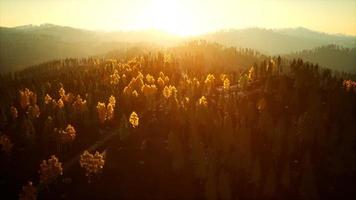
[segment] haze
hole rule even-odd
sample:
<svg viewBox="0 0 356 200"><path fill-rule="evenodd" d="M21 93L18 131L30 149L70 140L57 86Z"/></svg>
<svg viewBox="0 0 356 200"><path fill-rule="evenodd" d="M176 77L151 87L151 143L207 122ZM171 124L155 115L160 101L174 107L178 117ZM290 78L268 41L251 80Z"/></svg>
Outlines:
<svg viewBox="0 0 356 200"><path fill-rule="evenodd" d="M64 0L60 1L50 0L0 0L0 26L10 27L28 24L35 24L50 23L94 30L133 30L156 29L179 35L193 35L222 29L256 27L273 28L296 27L300 26L319 31L331 33L339 33L351 35L356 35L356 0L325 0L303 1L293 0L221 0L217 1L213 0L140 0L103 0L99 1L85 0Z"/></svg>

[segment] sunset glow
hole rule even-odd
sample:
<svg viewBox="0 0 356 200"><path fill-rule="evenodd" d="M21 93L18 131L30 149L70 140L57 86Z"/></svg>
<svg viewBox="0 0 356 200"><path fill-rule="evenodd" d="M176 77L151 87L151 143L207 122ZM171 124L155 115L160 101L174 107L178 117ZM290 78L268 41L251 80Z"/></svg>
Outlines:
<svg viewBox="0 0 356 200"><path fill-rule="evenodd" d="M55 1L37 0L1 0L0 5L0 26L10 27L28 24L37 24L50 23L94 30L133 30L156 29L180 35L192 35L224 29L236 28L257 27L271 28L302 27L324 32L356 35L356 11L356 1L347 0L333 1L306 1L288 0L284 1L278 0L222 0L218 1L214 0L133 0L129 1L121 0L104 0L100 1L72 0Z"/></svg>

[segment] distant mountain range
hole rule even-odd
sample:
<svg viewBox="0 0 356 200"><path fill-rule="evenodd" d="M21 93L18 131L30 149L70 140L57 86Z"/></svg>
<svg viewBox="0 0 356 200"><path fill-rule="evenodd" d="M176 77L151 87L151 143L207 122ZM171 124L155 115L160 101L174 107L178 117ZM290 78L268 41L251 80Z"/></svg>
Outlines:
<svg viewBox="0 0 356 200"><path fill-rule="evenodd" d="M168 42L172 40L170 35L158 32L151 31L131 32L102 32L85 30L49 24L38 26L34 26L30 25L11 28L0 27L0 71L12 71L22 69L28 66L38 63L54 59L59 59L69 57L84 57L103 54L109 51L120 49L120 50L143 44L147 45Z"/></svg>
<svg viewBox="0 0 356 200"><path fill-rule="evenodd" d="M352 36L329 34L314 31L304 28L276 29L247 28L249 29L231 30L221 31L214 33L209 33L198 37L208 40L231 46L244 47L255 49L265 54L269 55L284 54L318 47L332 44L350 48L356 47L356 36Z"/></svg>
<svg viewBox="0 0 356 200"><path fill-rule="evenodd" d="M334 35L312 31L304 28L280 29L274 30L270 29L252 28L236 30L234 29L185 38L176 36L160 31L155 30L137 31L131 31L125 32L121 31L109 32L87 30L49 24L44 24L39 26L29 25L10 28L0 27L0 72L5 72L18 70L34 64L50 60L71 57L84 57L97 55L101 55L114 50L124 50L136 46L143 46L166 47L176 45L185 41L194 40L205 40L220 43L224 45L231 46L255 49L267 55L288 54L290 57L295 52L311 49L332 44L339 47L352 49L356 47L356 36ZM336 68L339 66L331 64Z"/></svg>

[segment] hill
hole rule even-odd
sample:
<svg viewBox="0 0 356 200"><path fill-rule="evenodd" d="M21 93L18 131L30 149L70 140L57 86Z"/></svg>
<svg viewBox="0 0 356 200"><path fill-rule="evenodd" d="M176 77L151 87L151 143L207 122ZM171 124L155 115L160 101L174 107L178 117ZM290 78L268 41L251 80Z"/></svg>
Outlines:
<svg viewBox="0 0 356 200"><path fill-rule="evenodd" d="M102 32L85 30L49 24L38 26L25 26L10 28L0 27L0 72L14 71L23 69L28 66L55 59L59 59L69 57L85 57L103 54L109 51L117 49L125 49L134 46L141 46L143 42L148 46L159 41L161 45L174 41L169 35L152 30L139 32Z"/></svg>
<svg viewBox="0 0 356 200"><path fill-rule="evenodd" d="M191 37L180 37L156 30L134 31L117 31L109 32L86 30L75 28L50 24L44 24L39 26L29 25L10 28L0 27L0 72L5 72L21 70L28 66L55 59L60 59L70 57L82 57L102 55L108 52L117 50L124 51L135 46L158 47L171 47L186 41L197 40L206 40L210 42L216 42L228 46L254 49L267 55L287 54L308 49L314 48L325 45L334 44L350 48L356 46L356 41L355 36L333 35L317 32L302 28L292 29L280 29L278 30L255 28L222 31Z"/></svg>
<svg viewBox="0 0 356 200"><path fill-rule="evenodd" d="M310 50L305 50L290 54L289 54L284 57L292 59L295 58L300 58L306 61L317 63L321 66L329 68L335 70L344 71L354 73L356 73L356 48L346 48L335 45L328 45L320 47Z"/></svg>
<svg viewBox="0 0 356 200"><path fill-rule="evenodd" d="M340 47L352 48L356 47L356 37L354 36L347 35L341 34L329 34L315 31L301 27L297 27L299 28L291 28L279 29L275 30L276 32L296 37L302 38L306 38L321 42L321 43L326 44L332 44L342 46Z"/></svg>
<svg viewBox="0 0 356 200"><path fill-rule="evenodd" d="M220 43L225 45L256 49L262 53L271 55L292 53L292 52L315 48L315 47L332 44L336 44L345 47L350 47L348 48L356 47L356 37L354 36L334 35L312 31L304 28L288 29L278 29L274 30L270 29L252 28L242 29L238 30L234 29L205 34L201 38L211 41Z"/></svg>

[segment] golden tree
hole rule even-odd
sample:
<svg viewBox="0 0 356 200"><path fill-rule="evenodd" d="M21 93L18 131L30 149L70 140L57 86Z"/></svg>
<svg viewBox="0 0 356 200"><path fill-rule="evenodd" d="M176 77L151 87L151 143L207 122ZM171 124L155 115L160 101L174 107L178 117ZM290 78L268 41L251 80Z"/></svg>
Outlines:
<svg viewBox="0 0 356 200"><path fill-rule="evenodd" d="M355 82L351 80L343 80L343 85L346 90L347 91L356 92L356 82Z"/></svg>
<svg viewBox="0 0 356 200"><path fill-rule="evenodd" d="M44 103L47 105L52 102L53 99L52 98L49 94L46 94L44 99Z"/></svg>
<svg viewBox="0 0 356 200"><path fill-rule="evenodd" d="M59 99L57 102L57 106L59 109L63 109L64 107L64 103L62 99Z"/></svg>
<svg viewBox="0 0 356 200"><path fill-rule="evenodd" d="M116 100L114 96L112 94L109 98L109 102L106 106L105 103L99 102L98 103L96 109L97 107L98 116L100 123L104 123L107 120L112 120L114 117L114 111L116 103Z"/></svg>
<svg viewBox="0 0 356 200"><path fill-rule="evenodd" d="M28 105L29 106L32 102L32 104L36 104L36 100L37 98L35 94L27 88L23 89L25 90L21 90L19 91L20 97L20 104L23 109L26 109Z"/></svg>
<svg viewBox="0 0 356 200"><path fill-rule="evenodd" d="M225 90L229 90L230 88L230 80L227 78L225 78L223 82L223 87Z"/></svg>
<svg viewBox="0 0 356 200"><path fill-rule="evenodd" d="M171 90L169 86L165 86L163 90L163 96L167 99L171 96L172 92L171 94Z"/></svg>
<svg viewBox="0 0 356 200"><path fill-rule="evenodd" d="M108 103L106 110L106 119L108 120L112 120L114 117L114 110L115 104Z"/></svg>
<svg viewBox="0 0 356 200"><path fill-rule="evenodd" d="M97 106L96 106L98 114L98 116L100 123L104 123L105 122L107 113L106 112L106 108L105 104L106 103L98 102Z"/></svg>
<svg viewBox="0 0 356 200"><path fill-rule="evenodd" d="M155 80L154 77L149 74L146 75L146 80L148 84L154 84Z"/></svg>
<svg viewBox="0 0 356 200"><path fill-rule="evenodd" d="M129 121L133 127L134 128L136 128L139 124L139 118L137 114L135 113L137 112L132 112L130 116Z"/></svg>
<svg viewBox="0 0 356 200"><path fill-rule="evenodd" d="M79 162L81 167L85 170L85 174L88 178L88 182L90 183L92 177L99 174L102 170L104 166L105 162L105 158L104 153L100 153L96 151L95 154L92 154L87 151L87 150L83 152L83 153L80 157L80 158Z"/></svg>
<svg viewBox="0 0 356 200"><path fill-rule="evenodd" d="M65 91L63 87L61 87L58 92L61 99L63 99L66 95Z"/></svg>
<svg viewBox="0 0 356 200"><path fill-rule="evenodd" d="M111 75L110 76L110 84L115 85L117 85L119 83L120 79L119 72L115 69L113 74Z"/></svg>
<svg viewBox="0 0 356 200"><path fill-rule="evenodd" d="M208 106L208 102L205 96L203 96L198 100L198 104L201 106L207 107Z"/></svg>
<svg viewBox="0 0 356 200"><path fill-rule="evenodd" d="M76 95L78 96L76 97L74 102L73 103L74 110L78 113L83 113L86 109L87 111L87 101L82 99L80 95Z"/></svg>
<svg viewBox="0 0 356 200"><path fill-rule="evenodd" d="M53 155L47 160L43 160L41 164L40 165L40 171L39 169L40 177L40 183L45 185L47 186L57 179L57 177L58 177L63 174L63 171L62 164L55 155Z"/></svg>
<svg viewBox="0 0 356 200"><path fill-rule="evenodd" d="M215 78L213 74L208 74L204 82L207 86L209 88L213 86L215 82Z"/></svg>
<svg viewBox="0 0 356 200"><path fill-rule="evenodd" d="M165 82L160 76L157 81L158 86L161 88L163 88L165 84Z"/></svg>
<svg viewBox="0 0 356 200"><path fill-rule="evenodd" d="M109 103L107 104L111 104L114 108L116 104L116 100L114 96L112 94L109 98Z"/></svg>
<svg viewBox="0 0 356 200"><path fill-rule="evenodd" d="M54 130L57 135L57 141L61 144L68 144L72 142L76 137L76 131L74 127L72 125L68 124L65 130L60 130L56 129Z"/></svg>
<svg viewBox="0 0 356 200"><path fill-rule="evenodd" d="M139 94L138 93L135 89L132 93L132 96L136 98L136 96L137 98Z"/></svg>

